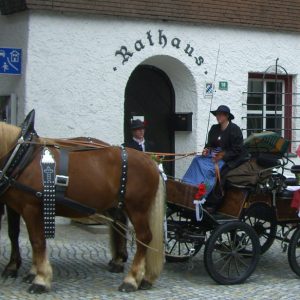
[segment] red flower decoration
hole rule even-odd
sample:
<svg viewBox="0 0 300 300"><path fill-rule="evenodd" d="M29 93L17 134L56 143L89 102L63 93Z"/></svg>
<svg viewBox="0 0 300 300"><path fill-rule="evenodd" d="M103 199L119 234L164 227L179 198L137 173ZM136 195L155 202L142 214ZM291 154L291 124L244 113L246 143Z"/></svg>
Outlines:
<svg viewBox="0 0 300 300"><path fill-rule="evenodd" d="M197 200L201 199L206 193L206 185L204 183L200 183L202 184L199 184L197 193L195 194L194 199Z"/></svg>

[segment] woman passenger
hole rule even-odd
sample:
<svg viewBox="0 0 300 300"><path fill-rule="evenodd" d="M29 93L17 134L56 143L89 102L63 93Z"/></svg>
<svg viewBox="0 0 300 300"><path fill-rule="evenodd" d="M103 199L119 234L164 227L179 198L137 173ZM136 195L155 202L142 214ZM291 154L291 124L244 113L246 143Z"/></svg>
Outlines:
<svg viewBox="0 0 300 300"><path fill-rule="evenodd" d="M216 179L216 172L219 168L221 176L221 185L225 185L222 180L228 171L238 166L243 162L249 159L248 153L243 144L243 137L242 132L239 126L232 122L234 116L230 111L230 107L221 104L217 109L211 112L216 118L218 124L212 125L208 135L208 140L203 151L201 156L196 156L193 160L190 166L184 176L183 181L190 184L197 185L201 183L205 183L207 190L207 202L215 209L221 202L221 197L217 197L212 191L215 185Z"/></svg>

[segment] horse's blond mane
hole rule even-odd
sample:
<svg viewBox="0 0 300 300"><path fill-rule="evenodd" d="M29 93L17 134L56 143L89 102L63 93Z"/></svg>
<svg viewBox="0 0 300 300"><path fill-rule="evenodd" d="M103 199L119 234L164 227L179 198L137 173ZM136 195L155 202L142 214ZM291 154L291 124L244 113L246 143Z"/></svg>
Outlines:
<svg viewBox="0 0 300 300"><path fill-rule="evenodd" d="M12 149L15 145L15 143L22 129L18 127L13 125L2 122L0 122L0 158L4 157L8 152L12 150Z"/></svg>

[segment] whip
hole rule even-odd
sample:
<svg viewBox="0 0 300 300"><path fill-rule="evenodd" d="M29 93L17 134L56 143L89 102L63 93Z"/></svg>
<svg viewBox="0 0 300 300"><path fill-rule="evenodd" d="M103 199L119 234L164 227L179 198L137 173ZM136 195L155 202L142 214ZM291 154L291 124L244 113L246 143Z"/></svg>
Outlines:
<svg viewBox="0 0 300 300"><path fill-rule="evenodd" d="M205 146L207 143L209 129L210 119L210 112L212 108L212 103L214 92L215 91L213 91L210 103L209 115L208 118L207 129L205 141ZM214 76L213 85L213 90L215 87L215 83L217 72L219 57L220 49L220 45L219 43L219 47L218 49L216 63Z"/></svg>

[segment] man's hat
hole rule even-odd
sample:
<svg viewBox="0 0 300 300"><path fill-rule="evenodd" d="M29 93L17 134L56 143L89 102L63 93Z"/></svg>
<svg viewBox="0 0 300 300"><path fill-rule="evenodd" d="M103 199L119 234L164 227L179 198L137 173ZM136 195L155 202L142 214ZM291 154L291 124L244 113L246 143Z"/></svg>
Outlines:
<svg viewBox="0 0 300 300"><path fill-rule="evenodd" d="M136 120L132 120L131 123L131 130L140 129L144 129L145 127L144 121L143 123L140 119L134 119Z"/></svg>
<svg viewBox="0 0 300 300"><path fill-rule="evenodd" d="M234 115L232 113L231 115L230 109L229 107L224 105L220 105L217 109L218 110L211 111L211 112L215 117L217 113L227 113L229 116L229 120L233 120L234 119Z"/></svg>

